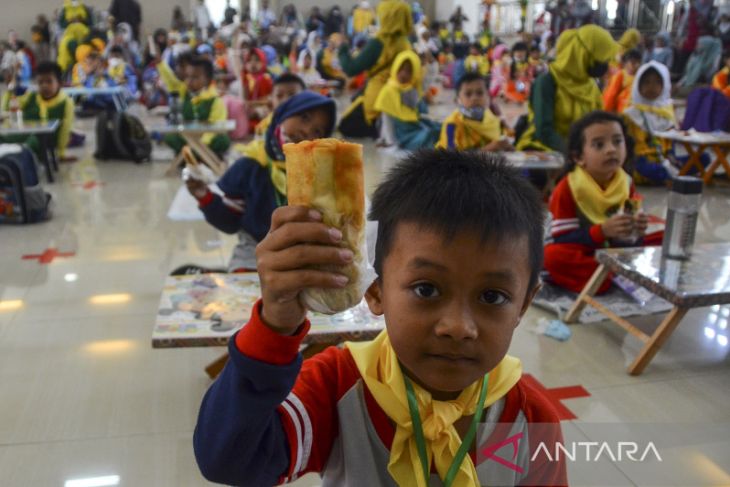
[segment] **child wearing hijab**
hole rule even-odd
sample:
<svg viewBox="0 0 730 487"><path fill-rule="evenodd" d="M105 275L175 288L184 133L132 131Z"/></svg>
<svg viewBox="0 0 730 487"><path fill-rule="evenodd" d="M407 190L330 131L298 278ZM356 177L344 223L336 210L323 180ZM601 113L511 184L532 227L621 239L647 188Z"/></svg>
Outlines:
<svg viewBox="0 0 730 487"><path fill-rule="evenodd" d="M520 104L524 103L527 99L529 95L531 83L528 56L528 47L526 43L522 42L518 42L513 47L510 62L508 79L504 89L504 97L509 101Z"/></svg>
<svg viewBox="0 0 730 487"><path fill-rule="evenodd" d="M464 63L464 68L467 73L476 73L482 76L486 76L489 74L490 64L486 55L482 53L482 49L480 43L473 43L470 48L469 56L466 57Z"/></svg>
<svg viewBox="0 0 730 487"><path fill-rule="evenodd" d="M548 71L536 79L531 90L529 100L528 127L517 143L517 150L536 150L565 152L570 126L586 114L602 108L603 104L601 93L595 79L603 77L608 72L608 64L615 56L618 46L608 31L595 25L587 25L577 29L570 29L563 32L558 39L556 46L556 58L549 66Z"/></svg>
<svg viewBox="0 0 730 487"><path fill-rule="evenodd" d="M671 71L673 66L674 54L671 41L671 37L669 33L662 31L657 34L654 41L654 48L644 54L644 61L645 63L653 60L663 64Z"/></svg>
<svg viewBox="0 0 730 487"><path fill-rule="evenodd" d="M666 131L676 127L674 108L671 99L671 83L669 70L666 66L654 60L640 67L634 79L630 104L623 114L627 120L629 134L635 142L634 180L639 184L662 184L677 172L668 158L671 154L671 145L654 136L657 132Z"/></svg>
<svg viewBox="0 0 730 487"><path fill-rule="evenodd" d="M297 64L297 74L308 87L320 84L324 81L322 77L315 67L316 56L310 50L305 48L299 54Z"/></svg>
<svg viewBox="0 0 730 487"><path fill-rule="evenodd" d="M401 149L416 150L420 148L433 147L438 139L441 128L440 124L429 119L421 118L420 114L427 111L426 105L422 99L422 70L419 56L412 49L401 53L396 57L391 68L391 75L389 80L380 92L375 103L375 109L383 114L383 130L386 143L391 141L393 136ZM392 134L388 133L392 124Z"/></svg>
<svg viewBox="0 0 730 487"><path fill-rule="evenodd" d="M246 146L243 156L230 167L217 183L225 197L212 193L205 182L189 177L186 184L191 194L198 200L200 208L208 222L216 228L229 234L238 233L239 243L234 250L229 266L229 272L256 268L255 247L268 233L272 214L277 207L286 205L286 177L285 160L282 147L287 142L296 143L330 136L335 125L336 111L334 100L306 91L294 95L275 110L272 121L263 140L257 139Z"/></svg>
<svg viewBox="0 0 730 487"><path fill-rule="evenodd" d="M510 76L511 57L509 51L508 46L504 44L499 44L492 50L492 62L490 82L490 97L495 98L502 94L505 88Z"/></svg>

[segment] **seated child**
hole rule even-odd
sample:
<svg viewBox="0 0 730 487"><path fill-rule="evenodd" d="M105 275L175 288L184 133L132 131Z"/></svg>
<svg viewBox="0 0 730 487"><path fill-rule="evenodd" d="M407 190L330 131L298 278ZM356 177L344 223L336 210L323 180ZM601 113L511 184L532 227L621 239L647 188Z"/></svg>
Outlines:
<svg viewBox="0 0 730 487"><path fill-rule="evenodd" d="M271 96L272 112L259 122L255 130L255 134L257 138L263 138L267 131L271 123L273 116L273 112L284 102L296 94L307 90L304 82L299 76L289 73L285 73L275 79L273 83L273 90Z"/></svg>
<svg viewBox="0 0 730 487"><path fill-rule="evenodd" d="M506 100L516 103L521 104L526 102L530 92L530 88L533 80L530 76L528 57L528 45L524 42L517 42L512 49L512 55L509 68L509 77L503 91Z"/></svg>
<svg viewBox="0 0 730 487"><path fill-rule="evenodd" d="M224 103L214 86L212 63L206 59L195 57L189 63L184 83L178 80L166 62L162 62L157 65L160 76L169 94L177 91L181 103L183 120L213 123L227 120L227 111ZM230 137L226 134L218 134L206 133L201 139L210 149L220 156L226 152L230 145ZM178 134L166 134L162 140L178 154L186 144L185 139Z"/></svg>
<svg viewBox="0 0 730 487"><path fill-rule="evenodd" d="M375 109L382 113L383 126L381 130L381 137L387 146L397 142L400 148L410 150L433 147L438 140L442 124L419 116L427 111L426 105L422 98L421 65L419 56L413 51L407 50L398 54L392 64L390 78L378 95L375 104Z"/></svg>
<svg viewBox="0 0 730 487"><path fill-rule="evenodd" d="M311 50L304 48L299 54L297 62L297 74L308 87L311 86L320 85L324 83L324 79L317 70L315 66L316 57Z"/></svg>
<svg viewBox="0 0 730 487"><path fill-rule="evenodd" d="M136 72L124 61L124 50L119 46L112 46L109 53L108 65L105 70L102 59L92 53L87 56L88 68L83 85L88 88L122 86L127 89L127 98L134 99L139 95ZM84 100L84 109L109 110L114 109L115 103L112 95L105 94L91 96Z"/></svg>
<svg viewBox="0 0 730 487"><path fill-rule="evenodd" d="M139 91L137 80L137 75L133 67L126 62L124 56L124 49L120 46L113 46L109 52L107 74L110 86L124 86L127 90L130 98L137 98Z"/></svg>
<svg viewBox="0 0 730 487"><path fill-rule="evenodd" d="M501 123L499 118L493 114L489 107L489 96L486 78L476 73L466 73L458 82L456 88L458 108L444 120L439 141L436 145L437 148L462 150L481 149L488 151L515 150L508 141L502 139Z"/></svg>
<svg viewBox="0 0 730 487"><path fill-rule="evenodd" d="M533 46L530 48L528 61L529 65L530 77L533 80L548 70L547 64L542 58L542 54L539 46Z"/></svg>
<svg viewBox="0 0 730 487"><path fill-rule="evenodd" d="M654 136L656 132L669 130L676 127L674 107L671 98L671 82L669 72L665 65L652 60L639 69L633 83L631 101L624 113L628 126L628 130L636 145L633 177L637 184L662 184L678 172L672 163L672 145Z"/></svg>
<svg viewBox="0 0 730 487"><path fill-rule="evenodd" d="M342 35L338 33L331 34L326 45L317 55L316 62L316 67L322 78L326 80L337 82L337 88L342 90L348 78L342 69L337 55L339 48L343 43Z"/></svg>
<svg viewBox="0 0 730 487"><path fill-rule="evenodd" d="M644 238L648 223L648 217L638 209L641 199L623 165L631 158L632 149L625 124L620 116L602 111L594 111L582 118L571 127L567 157L567 175L559 182L550 198L549 207L552 218L549 238L545 247L545 267L552 282L571 291L580 292L593 274L598 265L594 257L595 250L606 247L656 245L661 242L661 234ZM600 287L599 292L606 292L612 283L608 280Z"/></svg>
<svg viewBox="0 0 730 487"><path fill-rule="evenodd" d="M269 104L269 96L273 89L273 83L272 78L267 71L267 60L266 55L261 49L253 48L248 53L244 61L243 71L241 77L243 98L246 103L247 113L250 125L250 131L253 132L257 124L270 113Z"/></svg>
<svg viewBox="0 0 730 487"><path fill-rule="evenodd" d="M490 87L489 91L492 98L496 98L503 94L510 77L511 69L511 58L508 47L503 44L498 44L492 51L492 63L490 81Z"/></svg>
<svg viewBox="0 0 730 487"><path fill-rule="evenodd" d="M75 157L66 156L65 152L69 142L74 118L74 101L61 91L62 83L62 71L58 64L49 61L39 63L36 69L36 75L37 91L30 90L17 98L18 109L22 111L23 119L27 121L52 120L59 120L59 128L54 136L54 142L60 158L63 162L69 162L76 161ZM40 157L41 146L36 136L0 136L0 143L25 143ZM3 108L7 111L15 94L7 90L4 95Z"/></svg>
<svg viewBox="0 0 730 487"><path fill-rule="evenodd" d="M476 73L485 78L489 73L490 64L485 54L482 53L482 46L478 43L473 43L470 48L469 56L466 57L464 63L464 68L467 73Z"/></svg>
<svg viewBox="0 0 730 487"><path fill-rule="evenodd" d="M730 50L723 55L723 66L721 70L713 77L712 86L716 89L724 93L728 97L730 98Z"/></svg>
<svg viewBox="0 0 730 487"><path fill-rule="evenodd" d="M642 55L640 51L633 49L624 53L622 57L622 68L613 75L605 89L603 95L603 100L604 110L616 113L622 113L630 103L634 77L641 65Z"/></svg>
<svg viewBox="0 0 730 487"><path fill-rule="evenodd" d="M223 198L209 191L208 187L204 182L189 178L186 183L189 191L196 198L207 221L216 228L229 234L238 233L239 243L234 250L229 266L229 272L256 268L255 247L268 233L272 212L278 207L286 204L286 175L282 147L284 143L328 137L332 133L336 116L335 104L333 100L311 92L305 91L292 96L275 110L272 122L263 140L256 140L246 146L243 157L235 162L216 183L225 194Z"/></svg>
<svg viewBox="0 0 730 487"><path fill-rule="evenodd" d="M71 72L71 85L75 87L84 87L87 76L95 70L89 68L93 65L93 60L88 59L94 54L98 59L98 54L90 44L82 44L76 48L75 55L76 62L73 66Z"/></svg>
<svg viewBox="0 0 730 487"><path fill-rule="evenodd" d="M370 218L379 223L374 265L378 276L367 291L366 300L372 313L385 316L386 329L371 341L330 348L304 362L298 348L311 327L298 296L305 287L341 288L348 280L336 270L352 260L352 252L340 247L341 232L323 224L319 212L302 207L283 207L274 212L271 232L258 247L258 272L265 287L248 323L229 342L230 360L203 399L194 436L194 451L202 474L211 481L239 485L275 485L312 471L322 474L324 486L474 486L499 485L567 485L564 460L531 462L528 447L537 448L536 434L519 444L513 457L519 468L509 469L474 453L488 447L483 434L473 436L478 427L496 429L489 442L526 434L533 423L550 423L541 439L551 445L562 440L558 415L545 395L522 380L521 360L506 354L514 332L538 288L542 254L542 207L539 196L517 172L483 154L425 149L396 165L373 195ZM311 265L331 265L331 272L311 270Z"/></svg>

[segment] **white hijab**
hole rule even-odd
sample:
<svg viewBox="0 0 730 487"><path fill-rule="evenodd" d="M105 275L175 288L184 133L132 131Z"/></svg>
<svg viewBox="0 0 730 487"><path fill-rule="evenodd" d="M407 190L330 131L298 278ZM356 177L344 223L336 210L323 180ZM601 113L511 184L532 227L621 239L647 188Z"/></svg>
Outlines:
<svg viewBox="0 0 730 487"><path fill-rule="evenodd" d="M674 118L670 119L665 116L660 115L656 112L661 110L673 113L673 106L671 96L671 80L669 70L665 65L653 60L640 67L634 78L631 95L631 100L630 105L624 112L632 121L645 130L653 132L670 130L676 125ZM639 90L640 81L642 77L649 69L653 69L658 72L663 82L663 87L661 95L653 100L649 100L642 96Z"/></svg>

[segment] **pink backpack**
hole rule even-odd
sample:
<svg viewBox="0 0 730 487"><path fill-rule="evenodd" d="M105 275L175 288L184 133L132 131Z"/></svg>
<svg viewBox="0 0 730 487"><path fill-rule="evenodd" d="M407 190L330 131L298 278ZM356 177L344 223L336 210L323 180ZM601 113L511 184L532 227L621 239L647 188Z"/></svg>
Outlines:
<svg viewBox="0 0 730 487"><path fill-rule="evenodd" d="M227 110L229 120L234 120L236 123L236 128L229 133L230 137L235 140L240 140L245 138L248 134L249 123L247 118L243 100L239 97L231 95L226 95L222 97Z"/></svg>

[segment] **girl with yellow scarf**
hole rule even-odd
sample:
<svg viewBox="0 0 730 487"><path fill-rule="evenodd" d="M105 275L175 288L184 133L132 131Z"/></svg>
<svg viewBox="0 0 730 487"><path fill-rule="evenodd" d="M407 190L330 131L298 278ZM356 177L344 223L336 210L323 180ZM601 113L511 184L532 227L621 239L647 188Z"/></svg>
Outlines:
<svg viewBox="0 0 730 487"><path fill-rule="evenodd" d="M608 31L595 25L587 25L577 29L570 29L563 32L558 39L556 47L556 58L549 66L549 71L538 77L532 87L529 100L528 127L517 143L517 150L564 151L568 134L572 124L593 110L600 110L603 105L602 96L595 79L603 77L608 69L608 64L615 56L618 46Z"/></svg>
<svg viewBox="0 0 730 487"><path fill-rule="evenodd" d="M440 123L421 117L421 113L425 113L427 109L426 105L422 98L422 69L419 56L412 49L400 53L395 59L391 67L389 80L379 93L374 108L390 119L382 123L385 131L392 123L394 134L382 136L386 141L394 137L401 149L414 150L433 147L438 140L441 129Z"/></svg>
<svg viewBox="0 0 730 487"><path fill-rule="evenodd" d="M636 191L630 176L624 169L624 165L632 156L633 151L625 124L620 116L596 110L575 123L571 129L568 152L569 156L567 175L559 182L550 198L549 209L552 217L549 237L546 243L544 257L544 266L550 275L551 282L575 292L581 292L598 265L594 257L595 250L600 248L645 245L657 245L661 243L662 233L645 236L648 223L647 216L640 211L641 198ZM598 292L605 292L611 286L611 280L605 280Z"/></svg>

